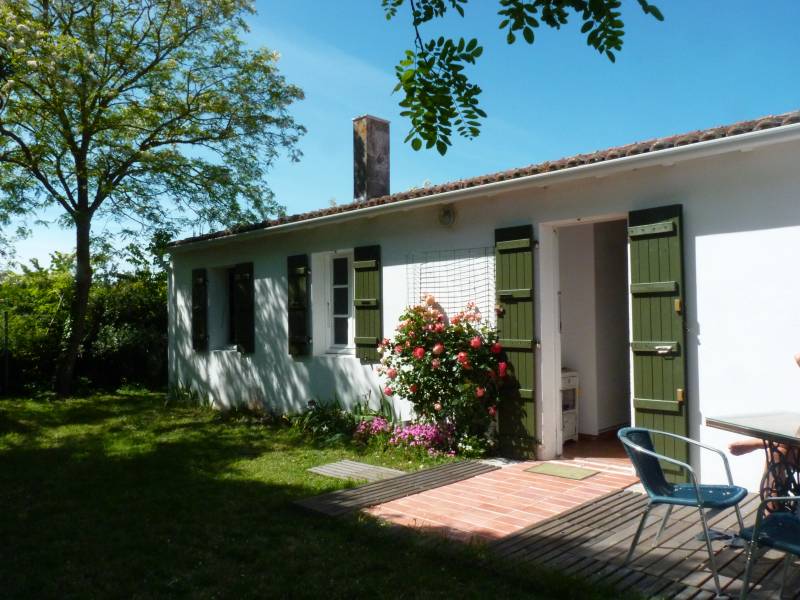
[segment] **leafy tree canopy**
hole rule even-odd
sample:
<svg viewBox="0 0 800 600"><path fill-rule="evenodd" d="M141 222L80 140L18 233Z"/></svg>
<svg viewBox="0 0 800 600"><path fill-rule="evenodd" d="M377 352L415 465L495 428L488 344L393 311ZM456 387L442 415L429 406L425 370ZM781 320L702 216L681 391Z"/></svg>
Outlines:
<svg viewBox="0 0 800 600"><path fill-rule="evenodd" d="M175 223L176 210L191 223L229 224L262 218L278 209L264 180L265 171L282 147L297 158L296 143L302 130L285 111L303 93L285 82L276 69L277 54L267 49L248 50L239 36L246 28L242 17L253 10L249 0L5 0L0 8L0 39L7 62L5 80L0 95L0 210L23 215L57 202L68 218L99 214L114 220L130 218L141 224Z"/></svg>
<svg viewBox="0 0 800 600"><path fill-rule="evenodd" d="M277 70L275 51L247 48L240 35L246 30L245 17L253 12L252 0L4 0L0 5L0 67L6 76L0 78L0 222L16 216L28 218L46 208L61 208L62 223L76 229L76 272L70 338L63 356L58 389L66 392L84 331L91 278L91 227L96 218L143 230L207 224L228 226L261 219L281 210L271 195L265 179L267 169L283 149L294 159L298 156L296 144L303 130L288 113L288 107L303 96L301 90L287 83Z"/></svg>
<svg viewBox="0 0 800 600"><path fill-rule="evenodd" d="M484 51L477 39L425 38L420 30L424 24L443 17L451 10L463 17L469 0L408 0L414 36L414 48L406 51L396 68L398 83L394 91L402 91L404 96L400 103L402 114L410 120L411 128L406 138L415 150L434 147L443 156L452 142L453 129L460 136L471 139L479 135L482 121L487 115L478 102L482 89L467 77L465 67L475 64ZM535 43L536 30L543 26L559 30L573 18L582 21L581 33L586 35L586 43L613 62L623 45L624 25L620 0L499 0L499 29L504 33L507 44L515 44L520 38L528 44ZM407 0L381 0L387 19L394 19ZM642 11L660 21L664 17L658 8L646 0L637 0Z"/></svg>

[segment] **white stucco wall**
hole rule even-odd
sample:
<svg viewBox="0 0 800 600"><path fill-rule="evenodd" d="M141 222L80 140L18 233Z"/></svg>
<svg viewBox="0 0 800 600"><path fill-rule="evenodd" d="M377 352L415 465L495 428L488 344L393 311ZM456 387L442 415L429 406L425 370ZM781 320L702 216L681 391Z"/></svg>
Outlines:
<svg viewBox="0 0 800 600"><path fill-rule="evenodd" d="M559 260L561 343L562 366L578 372L580 380L579 415L579 433L593 435L598 434L597 372L595 290L594 227L590 224L565 227L558 229Z"/></svg>
<svg viewBox="0 0 800 600"><path fill-rule="evenodd" d="M457 203L457 223L450 229L438 225L435 207L412 209L355 221L267 235L245 241L227 240L175 251L173 259L170 335L171 380L197 385L223 404L249 398L263 399L279 410L298 410L310 397L356 399L378 388L370 369L347 357L291 358L286 351L286 255L381 243L383 259L384 333L390 334L407 298L403 258L412 251L491 246L495 228L514 225L553 223L675 203L684 204L688 403L692 436L723 447L735 436L703 427L703 417L761 410L797 409L800 392L800 371L790 358L800 349L799 282L794 267L800 260L800 142L787 143L618 174L555 184L543 183L509 192L496 192ZM256 281L256 354L247 356L225 351L198 354L191 351L189 308L191 296L190 276L191 268L222 266L252 259ZM738 481L753 488L760 477L761 456L731 459ZM704 480L719 480L723 471L712 455L698 460ZM540 437L552 436L552 419L542 419L543 397L539 385L538 420L550 424Z"/></svg>
<svg viewBox="0 0 800 600"><path fill-rule="evenodd" d="M593 225L594 231L595 317L596 325L595 334L597 389L597 431L603 432L620 425L628 423L630 419L628 392L630 388L629 367L628 284L627 221L610 221Z"/></svg>

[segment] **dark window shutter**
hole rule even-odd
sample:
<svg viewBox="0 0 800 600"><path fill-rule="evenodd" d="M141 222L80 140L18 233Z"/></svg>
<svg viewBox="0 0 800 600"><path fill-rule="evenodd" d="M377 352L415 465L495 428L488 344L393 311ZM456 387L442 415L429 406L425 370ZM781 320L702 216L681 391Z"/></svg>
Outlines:
<svg viewBox="0 0 800 600"><path fill-rule="evenodd" d="M253 353L255 349L254 288L253 263L242 263L235 266L233 303L234 307L234 334L237 347L242 353Z"/></svg>
<svg viewBox="0 0 800 600"><path fill-rule="evenodd" d="M630 248L630 289L632 320L631 343L634 383L634 414L636 426L665 431L684 436L688 436L688 414L685 373L685 309L683 299L682 207L679 204L629 213L628 232ZM655 450L685 463L689 459L687 443L654 435ZM687 474L673 465L661 463L669 481L685 481Z"/></svg>
<svg viewBox="0 0 800 600"><path fill-rule="evenodd" d="M376 348L382 337L382 315L381 268L380 245L355 247L353 267L355 272L354 289L355 335L356 356L366 363L373 363L378 361L380 357Z"/></svg>
<svg viewBox="0 0 800 600"><path fill-rule="evenodd" d="M207 272L205 268L192 269L192 301L191 324L192 344L194 351L208 351L208 304L207 300L208 294L208 287Z"/></svg>
<svg viewBox="0 0 800 600"><path fill-rule="evenodd" d="M302 356L310 353L310 312L309 308L310 278L309 259L307 254L288 256L287 263L288 297L288 340L289 354L293 356Z"/></svg>
<svg viewBox="0 0 800 600"><path fill-rule="evenodd" d="M496 288L498 311L497 325L500 339L508 366L509 377L499 411L499 432L502 449L506 454L530 457L535 453L535 436L536 432L534 391L535 386L534 291L533 232L532 225L526 225L495 230Z"/></svg>

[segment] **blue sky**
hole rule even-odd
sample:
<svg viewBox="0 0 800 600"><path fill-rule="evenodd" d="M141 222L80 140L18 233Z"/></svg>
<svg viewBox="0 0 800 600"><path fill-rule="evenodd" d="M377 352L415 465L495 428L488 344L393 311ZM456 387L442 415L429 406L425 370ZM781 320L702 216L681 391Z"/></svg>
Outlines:
<svg viewBox="0 0 800 600"><path fill-rule="evenodd" d="M800 78L798 74L800 4L794 0L774 0L770 2L730 1L655 0L667 19L662 24L641 14L636 0L622 1L627 29L625 46L614 65L588 47L574 24L560 31L538 30L536 44L508 46L498 29L497 0L472 0L463 19L454 14L423 29L423 35L477 37L486 48L470 76L483 87L482 104L488 115L481 136L473 141L457 139L445 158L432 151L415 152L403 141L409 125L399 116L398 95L393 93L395 64L413 39L405 7L394 21L386 22L379 0L291 0L258 0L258 14L251 18L250 42L280 51L282 74L305 90L306 99L292 108L295 118L309 129L301 144L302 162L278 161L269 178L277 199L291 214L352 200L352 117L367 113L392 120L391 176L393 193L429 182L438 183L632 142L800 108ZM72 246L72 233L53 226L36 228L34 236L18 245L18 260L44 259L54 250L68 251Z"/></svg>

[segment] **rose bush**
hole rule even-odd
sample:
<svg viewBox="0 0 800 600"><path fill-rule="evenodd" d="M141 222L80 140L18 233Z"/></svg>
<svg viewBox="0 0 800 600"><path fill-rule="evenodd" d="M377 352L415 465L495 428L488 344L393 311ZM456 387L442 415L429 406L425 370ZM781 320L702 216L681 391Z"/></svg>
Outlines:
<svg viewBox="0 0 800 600"><path fill-rule="evenodd" d="M431 295L422 304L408 308L401 317L393 340L385 339L379 346L382 356L380 371L385 381L384 393L388 396L399 395L409 400L413 405L417 416L421 421L452 427L455 434L455 442L464 437L485 438L489 425L495 414L507 368L496 332L482 317L474 303L469 303L465 310L449 318L441 311Z"/></svg>

